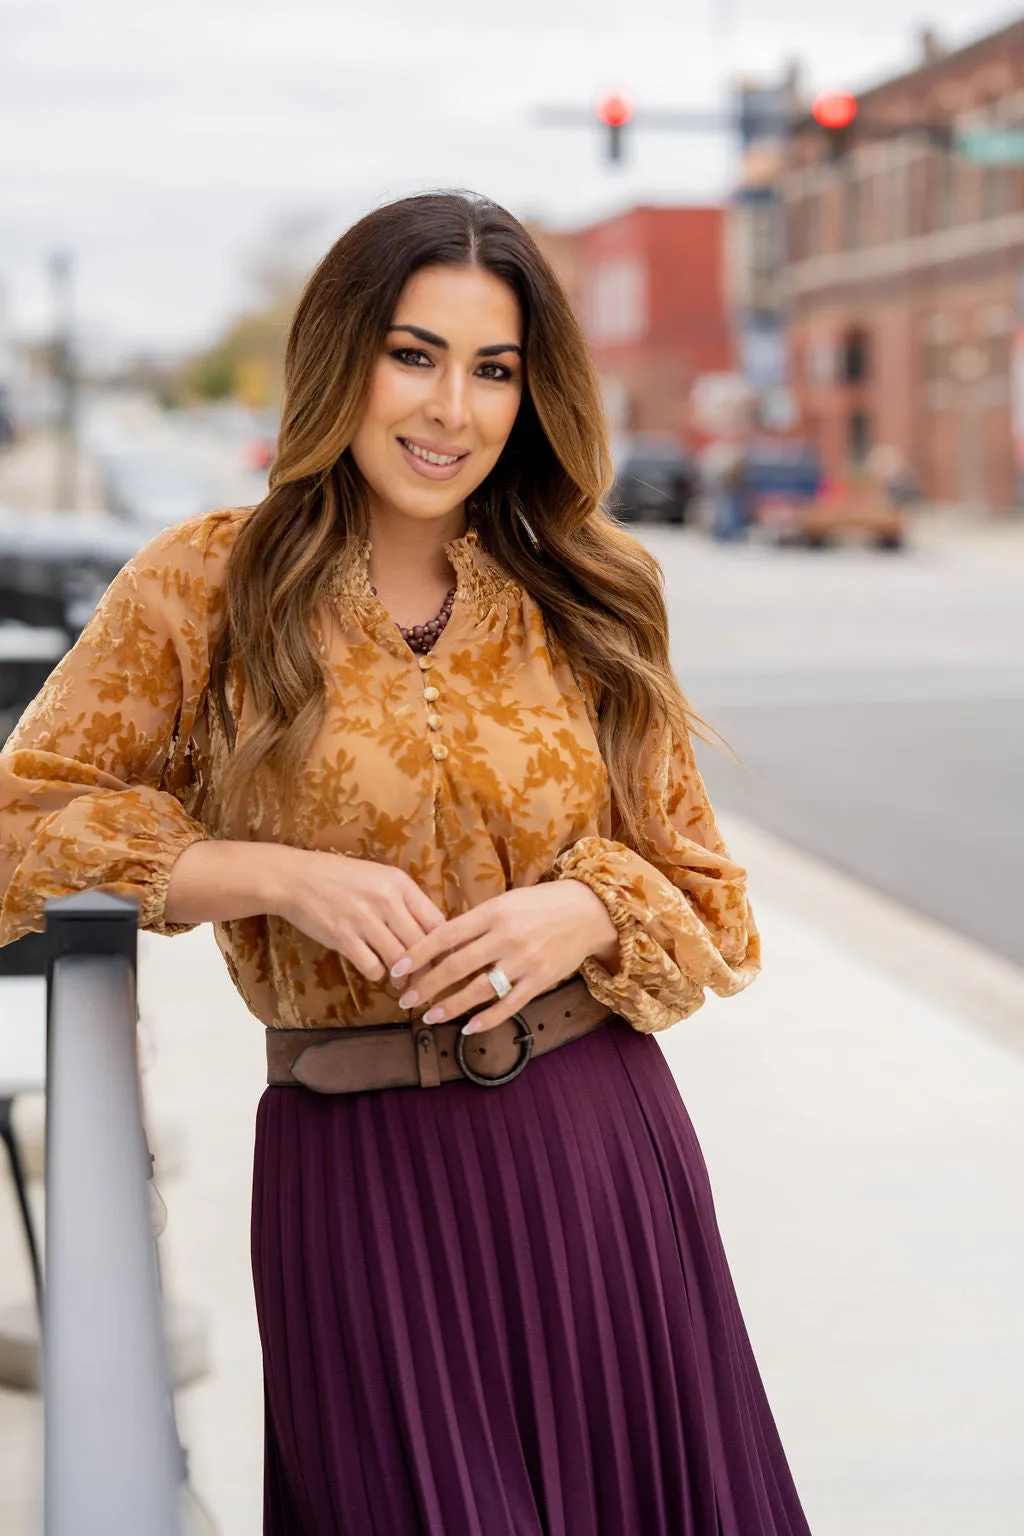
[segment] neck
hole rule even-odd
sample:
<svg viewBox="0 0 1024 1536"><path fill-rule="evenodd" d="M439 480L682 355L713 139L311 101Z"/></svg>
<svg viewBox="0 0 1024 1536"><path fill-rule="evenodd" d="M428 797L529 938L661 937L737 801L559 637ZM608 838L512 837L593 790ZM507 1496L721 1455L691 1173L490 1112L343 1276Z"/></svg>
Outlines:
<svg viewBox="0 0 1024 1536"><path fill-rule="evenodd" d="M415 519L384 509L372 509L370 520L370 580L377 585L382 581L401 582L407 578L450 582L451 568L444 550L444 545L466 532L465 503L461 503L449 513L437 518Z"/></svg>

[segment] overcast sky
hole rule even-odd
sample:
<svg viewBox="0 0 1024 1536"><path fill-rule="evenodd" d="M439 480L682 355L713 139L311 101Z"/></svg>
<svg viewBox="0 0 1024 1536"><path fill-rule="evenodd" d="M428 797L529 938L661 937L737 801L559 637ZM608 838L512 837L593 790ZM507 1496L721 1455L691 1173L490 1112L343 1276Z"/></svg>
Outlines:
<svg viewBox="0 0 1024 1536"><path fill-rule="evenodd" d="M0 276L6 295L6 326L19 334L42 331L48 324L46 254L58 245L75 251L79 322L92 347L183 349L209 336L247 301L250 259L289 226L303 225L312 259L357 215L389 197L433 186L467 186L496 198L518 213L568 228L635 203L716 200L727 192L734 150L726 141L637 132L624 168L606 167L596 132L538 127L530 114L540 103L589 103L604 89L620 85L641 105L720 105L736 73L776 74L791 55L802 58L810 86L859 88L913 64L918 27L928 19L950 43L960 43L1015 18L1012 6L965 6L961 0L932 0L927 11L905 0L859 0L836 17L822 0L518 0L498 6L479 0L449 0L442 6L402 0L360 0L359 7L310 0L0 0Z"/></svg>

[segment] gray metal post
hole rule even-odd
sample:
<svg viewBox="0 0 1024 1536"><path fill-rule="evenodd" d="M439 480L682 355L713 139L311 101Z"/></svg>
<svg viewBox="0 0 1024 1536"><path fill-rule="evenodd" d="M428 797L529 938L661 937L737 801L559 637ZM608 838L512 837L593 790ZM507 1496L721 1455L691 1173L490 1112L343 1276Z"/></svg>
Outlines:
<svg viewBox="0 0 1024 1536"><path fill-rule="evenodd" d="M178 1454L169 1407L169 1387L160 1317L159 1288L147 1190L148 1157L142 1123L136 1049L135 963L138 904L95 891L46 903L47 935L51 943L48 1003L46 1162L46 1277L44 1344L45 1536L179 1536L177 1496Z"/></svg>

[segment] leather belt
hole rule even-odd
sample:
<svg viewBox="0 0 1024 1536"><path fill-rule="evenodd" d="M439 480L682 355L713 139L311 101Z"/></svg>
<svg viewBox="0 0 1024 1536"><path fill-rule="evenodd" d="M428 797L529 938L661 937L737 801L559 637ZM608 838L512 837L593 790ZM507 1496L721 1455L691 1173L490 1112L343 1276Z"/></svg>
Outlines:
<svg viewBox="0 0 1024 1536"><path fill-rule="evenodd" d="M320 1093L343 1093L395 1087L432 1087L463 1077L482 1086L498 1086L515 1078L531 1059L592 1031L615 1016L605 1005L595 1001L579 977L537 997L493 1029L465 1037L459 1031L469 1016L429 1026L416 1019L411 1024L292 1029L266 1028L268 1084L306 1087Z"/></svg>

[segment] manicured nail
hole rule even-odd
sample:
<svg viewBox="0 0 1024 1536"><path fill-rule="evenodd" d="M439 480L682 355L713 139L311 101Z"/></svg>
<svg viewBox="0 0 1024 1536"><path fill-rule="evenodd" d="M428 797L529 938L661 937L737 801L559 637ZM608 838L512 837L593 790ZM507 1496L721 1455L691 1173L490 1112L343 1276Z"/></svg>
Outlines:
<svg viewBox="0 0 1024 1536"><path fill-rule="evenodd" d="M477 1033L482 1031L484 1027L483 1021L477 1017L469 1021L463 1027L461 1031L462 1035L468 1035Z"/></svg>
<svg viewBox="0 0 1024 1536"><path fill-rule="evenodd" d="M403 1008L410 1008L415 1006L419 1001L419 993L414 990L410 990L400 997L399 1002L399 1006Z"/></svg>
<svg viewBox="0 0 1024 1536"><path fill-rule="evenodd" d="M391 969L391 976L396 979L406 974L411 968L411 961L407 958L401 958Z"/></svg>
<svg viewBox="0 0 1024 1536"><path fill-rule="evenodd" d="M445 1017L445 1009L437 1007L430 1010L422 1016L424 1024L433 1024L443 1021Z"/></svg>

